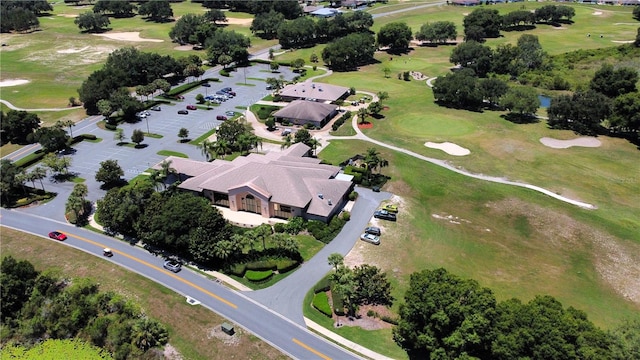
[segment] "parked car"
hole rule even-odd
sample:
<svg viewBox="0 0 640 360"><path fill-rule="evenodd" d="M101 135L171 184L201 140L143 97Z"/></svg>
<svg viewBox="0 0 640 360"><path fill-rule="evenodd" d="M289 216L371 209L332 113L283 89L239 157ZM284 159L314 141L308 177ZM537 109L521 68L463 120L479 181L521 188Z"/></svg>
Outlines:
<svg viewBox="0 0 640 360"><path fill-rule="evenodd" d="M211 87L211 84L207 83L203 83L202 86L205 87Z"/></svg>
<svg viewBox="0 0 640 360"><path fill-rule="evenodd" d="M381 231L379 227L370 226L370 227L365 228L365 233L374 235L379 236L381 235Z"/></svg>
<svg viewBox="0 0 640 360"><path fill-rule="evenodd" d="M384 206L383 205L382 209L387 211L389 212L396 213L398 212L398 208L397 205L388 204Z"/></svg>
<svg viewBox="0 0 640 360"><path fill-rule="evenodd" d="M225 114L226 116L230 116L231 117L236 115L236 112L232 111L226 111Z"/></svg>
<svg viewBox="0 0 640 360"><path fill-rule="evenodd" d="M380 190L381 190L379 186L373 186L372 189L373 192L380 192Z"/></svg>
<svg viewBox="0 0 640 360"><path fill-rule="evenodd" d="M275 88L271 85L267 85L266 88L266 90L272 90Z"/></svg>
<svg viewBox="0 0 640 360"><path fill-rule="evenodd" d="M360 237L361 240L368 242L375 245L379 245L380 243L380 237L372 234L367 233L363 233Z"/></svg>
<svg viewBox="0 0 640 360"><path fill-rule="evenodd" d="M51 239L60 240L58 241L63 241L67 239L67 236L63 233L57 231L53 231L48 234L48 235Z"/></svg>
<svg viewBox="0 0 640 360"><path fill-rule="evenodd" d="M181 263L176 260L174 260L170 259L170 260L165 261L163 265L164 268L175 273L179 272L181 269Z"/></svg>
<svg viewBox="0 0 640 360"><path fill-rule="evenodd" d="M231 92L232 90L232 88L230 87L226 87L224 88L220 91L227 92Z"/></svg>
<svg viewBox="0 0 640 360"><path fill-rule="evenodd" d="M281 133L281 136L285 136L291 134L291 129L283 129Z"/></svg>
<svg viewBox="0 0 640 360"><path fill-rule="evenodd" d="M176 113L183 115L187 115L189 112L186 110L178 110L178 112Z"/></svg>
<svg viewBox="0 0 640 360"><path fill-rule="evenodd" d="M198 108L194 105L191 104L186 106L187 110L195 110Z"/></svg>
<svg viewBox="0 0 640 360"><path fill-rule="evenodd" d="M157 111L161 111L161 107L159 106L154 106L150 108L152 109L150 110Z"/></svg>
<svg viewBox="0 0 640 360"><path fill-rule="evenodd" d="M225 121L229 119L226 116L222 115L217 115L216 119L218 120Z"/></svg>
<svg viewBox="0 0 640 360"><path fill-rule="evenodd" d="M396 214L388 212L389 211L383 210L376 210L374 213L374 217L377 218L378 218L391 221L396 221Z"/></svg>

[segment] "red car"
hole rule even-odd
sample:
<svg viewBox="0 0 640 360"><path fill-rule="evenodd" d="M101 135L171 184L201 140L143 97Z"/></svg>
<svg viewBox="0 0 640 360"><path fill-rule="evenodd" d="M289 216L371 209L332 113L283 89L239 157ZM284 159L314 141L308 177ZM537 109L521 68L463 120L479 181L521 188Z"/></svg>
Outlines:
<svg viewBox="0 0 640 360"><path fill-rule="evenodd" d="M51 232L47 235L52 239L62 241L67 239L67 236L63 233L56 231L52 231L54 232Z"/></svg>
<svg viewBox="0 0 640 360"><path fill-rule="evenodd" d="M198 108L194 105L188 105L186 106L187 110L195 110Z"/></svg>
<svg viewBox="0 0 640 360"><path fill-rule="evenodd" d="M219 115L215 118L218 120L225 121L229 119L225 116L223 115Z"/></svg>

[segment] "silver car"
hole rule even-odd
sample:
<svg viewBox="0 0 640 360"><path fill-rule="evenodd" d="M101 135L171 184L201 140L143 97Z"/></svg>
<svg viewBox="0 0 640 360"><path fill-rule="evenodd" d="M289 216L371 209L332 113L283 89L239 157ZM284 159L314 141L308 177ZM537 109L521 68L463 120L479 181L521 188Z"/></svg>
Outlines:
<svg viewBox="0 0 640 360"><path fill-rule="evenodd" d="M372 234L367 233L363 233L360 237L361 240L368 242L375 245L379 245L380 243L380 237Z"/></svg>
<svg viewBox="0 0 640 360"><path fill-rule="evenodd" d="M181 263L175 260L168 260L164 262L163 267L166 269L175 273L179 272L181 269Z"/></svg>

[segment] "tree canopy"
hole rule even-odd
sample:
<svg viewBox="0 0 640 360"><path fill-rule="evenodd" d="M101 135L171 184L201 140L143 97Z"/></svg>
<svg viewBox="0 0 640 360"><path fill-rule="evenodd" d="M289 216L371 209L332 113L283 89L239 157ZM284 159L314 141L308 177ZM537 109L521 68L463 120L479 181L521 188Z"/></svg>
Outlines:
<svg viewBox="0 0 640 360"><path fill-rule="evenodd" d="M628 67L623 67L616 69L610 64L603 64L599 70L595 74L589 85L591 89L612 98L628 93L636 92L636 84L638 81L638 72L636 69Z"/></svg>
<svg viewBox="0 0 640 360"><path fill-rule="evenodd" d="M475 41L467 41L455 47L452 52L449 61L464 68L472 69L478 77L485 77L491 68L492 49L487 46L485 46Z"/></svg>
<svg viewBox="0 0 640 360"><path fill-rule="evenodd" d="M105 160L100 163L100 167L96 173L95 178L96 181L105 183L105 185L115 184L121 181L121 177L124 176L124 172L122 168L118 164L117 160Z"/></svg>
<svg viewBox="0 0 640 360"><path fill-rule="evenodd" d="M24 111L10 110L5 114L0 111L0 133L2 137L2 142L9 141L13 143L20 144L30 143L34 141L33 133L40 128L40 120L37 114Z"/></svg>
<svg viewBox="0 0 640 360"><path fill-rule="evenodd" d="M375 51L375 43L373 35L365 33L354 33L338 39L328 44L322 51L322 58L324 62L334 70L339 71L346 71L355 69L360 65L364 65L368 63L373 59L373 55Z"/></svg>
<svg viewBox="0 0 640 360"><path fill-rule="evenodd" d="M479 8L474 10L464 18L463 23L465 36L465 40L473 40L481 42L486 38L494 38L499 37L502 24L502 18L499 14L498 10L483 8Z"/></svg>
<svg viewBox="0 0 640 360"><path fill-rule="evenodd" d="M91 33L96 33L104 31L110 25L110 21L107 16L92 11L88 11L79 14L73 22L82 30L83 29Z"/></svg>
<svg viewBox="0 0 640 360"><path fill-rule="evenodd" d="M482 105L483 95L479 88L479 82L471 69L464 69L446 75L442 77L438 77L433 83L432 91L436 100L444 105L456 108L471 109L477 109Z"/></svg>
<svg viewBox="0 0 640 360"><path fill-rule="evenodd" d="M377 42L379 47L388 47L393 50L406 50L409 46L412 36L411 28L405 22L392 22L382 26L377 35Z"/></svg>
<svg viewBox="0 0 640 360"><path fill-rule="evenodd" d="M423 24L420 29L415 35L415 38L420 41L427 41L433 43L445 43L449 40L455 40L457 37L457 32L456 27L454 23L449 21L438 21L438 22Z"/></svg>
<svg viewBox="0 0 640 360"><path fill-rule="evenodd" d="M158 22L168 22L173 16L173 11L170 4L169 0L151 0L142 3L139 8L138 13L143 16L148 16L151 21Z"/></svg>
<svg viewBox="0 0 640 360"><path fill-rule="evenodd" d="M611 114L611 102L609 98L592 90L585 92L579 91L570 96L565 94L552 99L548 111L549 118L548 123L550 127L554 128L572 130L580 134L587 135L594 135L600 133L602 128L601 123Z"/></svg>

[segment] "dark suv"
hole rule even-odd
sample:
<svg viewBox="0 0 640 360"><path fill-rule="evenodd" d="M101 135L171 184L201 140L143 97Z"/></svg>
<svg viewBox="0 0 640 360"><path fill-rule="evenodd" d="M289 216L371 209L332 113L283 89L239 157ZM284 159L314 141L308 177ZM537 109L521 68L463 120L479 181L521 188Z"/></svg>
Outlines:
<svg viewBox="0 0 640 360"><path fill-rule="evenodd" d="M383 210L376 210L374 213L374 217L377 218L378 218L391 221L396 221L396 214L388 212L389 211Z"/></svg>
<svg viewBox="0 0 640 360"><path fill-rule="evenodd" d="M381 231L379 227L370 226L370 227L365 228L365 233L374 235L379 236L381 235Z"/></svg>

